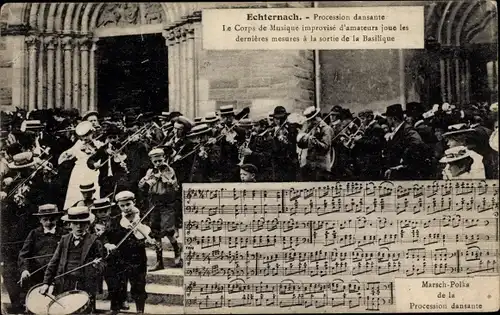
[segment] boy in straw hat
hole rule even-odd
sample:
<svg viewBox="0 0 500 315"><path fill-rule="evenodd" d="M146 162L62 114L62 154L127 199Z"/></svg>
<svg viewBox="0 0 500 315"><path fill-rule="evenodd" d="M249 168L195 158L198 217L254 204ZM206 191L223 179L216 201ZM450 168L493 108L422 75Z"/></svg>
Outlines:
<svg viewBox="0 0 500 315"><path fill-rule="evenodd" d="M51 204L46 204L38 207L38 212L31 214L39 219L40 226L30 231L19 254L18 265L21 272L20 282L23 289L28 289L32 286L42 282L45 268L56 249L59 241L64 232L62 228L56 224L63 213L58 211L57 205Z"/></svg>
<svg viewBox="0 0 500 315"><path fill-rule="evenodd" d="M156 205L150 216L150 225L155 239L160 246L156 251L157 263L150 271L154 271L163 269L163 252L161 246L161 239L166 236L172 245L175 256L175 263L177 267L181 267L181 250L176 238L178 234L176 218L176 213L180 205L178 198L178 194L180 189L175 172L166 161L164 151L159 148L149 151L149 156L154 167L148 170L145 176L139 182L139 188L147 190L150 206Z"/></svg>
<svg viewBox="0 0 500 315"><path fill-rule="evenodd" d="M90 297L90 302L91 312L95 311L95 297L98 291L104 266L102 259L104 255L103 247L97 236L88 232L90 223L95 217L90 212L88 207L71 207L62 218L63 221L70 223L71 232L61 237L55 252L50 261L45 272L43 284L40 288L40 294L46 294L52 291L54 295L69 291L76 289L85 291ZM54 280L55 277L72 270L74 271ZM76 270L85 264L86 267Z"/></svg>

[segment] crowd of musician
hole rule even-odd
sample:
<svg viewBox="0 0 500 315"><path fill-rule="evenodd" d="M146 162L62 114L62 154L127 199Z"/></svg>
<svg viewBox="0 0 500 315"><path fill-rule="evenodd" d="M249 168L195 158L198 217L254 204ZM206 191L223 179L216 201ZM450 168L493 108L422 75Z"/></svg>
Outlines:
<svg viewBox="0 0 500 315"><path fill-rule="evenodd" d="M4 282L15 309L22 309L23 296L31 286L41 283L41 290L45 292L56 277L82 265L99 270L95 283L81 284L94 300L103 276L108 286L113 311L128 307L123 299L127 281L131 283L137 310L144 312L146 263L145 245L153 245L156 251L156 264L151 270L164 269L162 239L167 238L173 249L176 267L182 267L180 243L176 242L182 225L181 188L183 183L370 180L498 179L498 105L482 103L457 106L446 103L428 106L418 103L407 103L405 110L401 104L389 105L384 114L365 109L355 115L347 108L335 106L326 112L312 106L299 113L290 113L282 106L278 106L266 117L252 120L249 107L238 111L231 105L221 107L218 111L193 119L183 116L181 112L143 113L131 111L112 113L106 118L95 112L86 113L82 118L76 110L48 109L30 111L2 112L1 156L2 252ZM94 255L87 255L78 262L70 242L83 236L89 238L88 245ZM67 291L79 281L73 274L59 288L61 292ZM106 252L120 252L118 256L101 264ZM119 277L115 276L118 270L128 270ZM56 232L57 239L46 238Z"/></svg>

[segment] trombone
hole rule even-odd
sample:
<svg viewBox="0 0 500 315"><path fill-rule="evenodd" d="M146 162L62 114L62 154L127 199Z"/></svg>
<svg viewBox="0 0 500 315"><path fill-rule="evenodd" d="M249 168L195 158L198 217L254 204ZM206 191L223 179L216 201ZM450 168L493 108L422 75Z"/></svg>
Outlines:
<svg viewBox="0 0 500 315"><path fill-rule="evenodd" d="M334 137L333 136L332 142L333 142L338 138L340 137L343 144L346 148L351 149L354 147L354 143L355 143L354 139L356 136L363 135L364 131L361 126L362 125L361 121L359 117L356 117L346 126Z"/></svg>

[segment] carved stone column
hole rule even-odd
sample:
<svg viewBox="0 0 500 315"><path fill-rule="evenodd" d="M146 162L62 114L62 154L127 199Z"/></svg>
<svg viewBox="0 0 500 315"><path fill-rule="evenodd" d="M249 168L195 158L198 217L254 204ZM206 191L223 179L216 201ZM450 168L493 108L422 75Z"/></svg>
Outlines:
<svg viewBox="0 0 500 315"><path fill-rule="evenodd" d="M29 56L28 57L29 61L28 68L29 75L28 80L28 109L31 110L36 109L37 85L37 78L36 74L37 68L37 54L39 41L38 37L34 35L31 35L26 38L26 43L28 47L28 52Z"/></svg>
<svg viewBox="0 0 500 315"><path fill-rule="evenodd" d="M80 88L81 94L81 112L86 113L89 109L89 70L90 72L89 65L89 49L93 47L91 47L92 43L91 39L87 38L80 39L81 61L81 90Z"/></svg>
<svg viewBox="0 0 500 315"><path fill-rule="evenodd" d="M63 37L62 43L64 46L64 108L71 108L72 94L72 49L73 39L70 37Z"/></svg>
<svg viewBox="0 0 500 315"><path fill-rule="evenodd" d="M46 104L47 108L54 108L54 94L55 86L54 67L55 63L54 54L55 47L57 43L57 38L53 36L49 36L44 39L45 41L47 52L47 80L46 84L47 88L47 100Z"/></svg>
<svg viewBox="0 0 500 315"><path fill-rule="evenodd" d="M39 50L38 54L37 81L37 109L41 109L45 107L45 98L46 78L47 72L45 67L46 49L45 42L45 38L41 37L40 40Z"/></svg>
<svg viewBox="0 0 500 315"><path fill-rule="evenodd" d="M57 40L57 44L55 48L55 107L61 107L64 103L64 74L63 67L64 63L62 39L60 37L55 40Z"/></svg>
<svg viewBox="0 0 500 315"><path fill-rule="evenodd" d="M184 100L182 94L181 85L183 84L184 78L182 71L182 61L181 61L183 57L181 47L182 40L181 39L181 33L179 28L174 29L175 39L175 46L173 47L174 53L174 57L173 64L175 71L175 80L174 82L176 87L175 89L177 104L178 108L181 113L185 114Z"/></svg>
<svg viewBox="0 0 500 315"><path fill-rule="evenodd" d="M188 59L189 51L187 37L187 25L183 25L183 26L179 28L180 36L180 56L179 61L182 81L180 86L181 94L181 100L183 109L183 113L188 117L193 117L193 112L189 102L189 84L190 80L189 73Z"/></svg>
<svg viewBox="0 0 500 315"><path fill-rule="evenodd" d="M88 111L96 111L97 95L97 85L96 74L97 70L95 61L97 52L98 44L98 39L92 39L92 45L90 50L89 65L89 106Z"/></svg>
<svg viewBox="0 0 500 315"><path fill-rule="evenodd" d="M173 46L175 45L174 36L173 32L168 31L164 30L162 34L165 39L165 44L167 47L167 55L168 60L167 64L168 70L168 100L169 106L168 110L173 111L177 110L176 100L175 99L174 86L173 81L174 83L174 67L172 63L173 59Z"/></svg>
<svg viewBox="0 0 500 315"><path fill-rule="evenodd" d="M196 117L197 113L195 99L195 64L194 55L195 57L194 29L190 23L185 29L186 45L186 73L187 77L186 92L186 101L187 107L192 117Z"/></svg>
<svg viewBox="0 0 500 315"><path fill-rule="evenodd" d="M82 70L80 62L80 39L75 39L73 46L73 79L72 86L73 90L72 97L72 107L78 109L82 114L80 106L81 101L80 96L81 98L80 91L80 73Z"/></svg>

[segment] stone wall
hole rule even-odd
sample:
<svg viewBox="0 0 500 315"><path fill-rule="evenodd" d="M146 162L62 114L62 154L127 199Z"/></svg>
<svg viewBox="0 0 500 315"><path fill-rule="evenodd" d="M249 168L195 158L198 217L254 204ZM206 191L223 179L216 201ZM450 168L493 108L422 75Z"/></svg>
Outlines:
<svg viewBox="0 0 500 315"><path fill-rule="evenodd" d="M259 118L264 117L278 105L283 105L290 111L300 110L314 104L314 60L312 51L211 51L203 50L200 57L199 79L203 87L200 95L200 99L204 105L200 110L199 116L209 111L213 111L224 105L232 104L239 109L246 107L251 107L251 118Z"/></svg>
<svg viewBox="0 0 500 315"><path fill-rule="evenodd" d="M12 64L11 59L12 53L9 51L7 43L7 38L3 36L0 39L0 109L5 110L9 110L12 104Z"/></svg>

